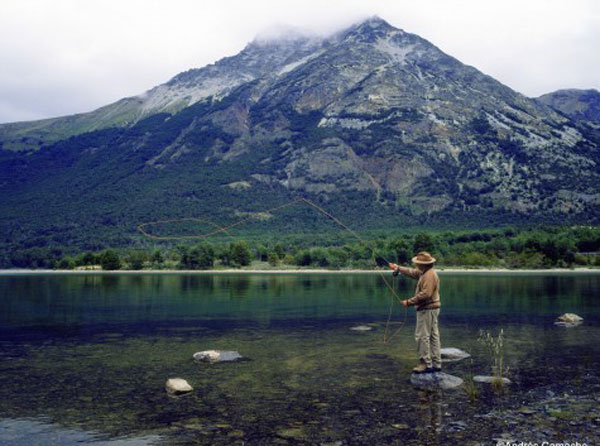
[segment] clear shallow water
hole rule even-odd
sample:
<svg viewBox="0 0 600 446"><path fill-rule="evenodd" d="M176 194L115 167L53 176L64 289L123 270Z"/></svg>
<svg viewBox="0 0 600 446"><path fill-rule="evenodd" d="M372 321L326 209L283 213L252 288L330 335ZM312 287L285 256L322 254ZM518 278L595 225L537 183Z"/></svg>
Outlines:
<svg viewBox="0 0 600 446"><path fill-rule="evenodd" d="M514 384L499 395L483 386L474 402L463 389L441 392L423 392L409 385L410 370L416 361L413 333L415 316L411 310L407 324L389 344L382 343L390 296L379 276L370 274L268 274L0 275L0 377L6 385L0 386L0 443L36 444L58 437L62 445L100 442L122 444L449 444L466 440L490 444L501 434L529 435L516 441L598 439L594 395L600 394L600 275L577 273L537 274L448 274L441 274L443 307L440 318L443 346L466 349L474 359L445 365L446 371L466 379L475 374L490 374L489 358L476 340L479 329L506 331L506 358ZM194 352L209 349L235 349L250 360L235 363L197 364L191 358ZM169 377L185 377L196 391L179 399L168 398L163 387ZM569 329L553 326L555 317L565 312L574 312L586 318L584 325ZM415 282L407 278L397 283L400 295L410 296ZM371 324L375 330L363 333L348 330L356 324ZM392 328L404 317L396 305ZM534 409L533 415L518 411L524 406Z"/></svg>

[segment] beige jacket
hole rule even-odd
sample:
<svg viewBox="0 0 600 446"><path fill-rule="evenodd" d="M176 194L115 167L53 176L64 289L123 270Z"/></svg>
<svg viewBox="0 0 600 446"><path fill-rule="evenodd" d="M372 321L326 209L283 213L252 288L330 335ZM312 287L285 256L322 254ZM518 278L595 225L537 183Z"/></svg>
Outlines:
<svg viewBox="0 0 600 446"><path fill-rule="evenodd" d="M417 311L432 309L436 309L441 307L441 303L439 291L440 287L439 278L433 266L424 272L423 272L418 269L398 266L398 271L402 274L418 280L416 287L415 294L412 298L408 299L408 306L416 306Z"/></svg>

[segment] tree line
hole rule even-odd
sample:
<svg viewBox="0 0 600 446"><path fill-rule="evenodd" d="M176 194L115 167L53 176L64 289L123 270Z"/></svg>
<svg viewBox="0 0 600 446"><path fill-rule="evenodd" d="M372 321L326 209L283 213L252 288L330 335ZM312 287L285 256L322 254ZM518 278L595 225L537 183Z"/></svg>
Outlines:
<svg viewBox="0 0 600 446"><path fill-rule="evenodd" d="M600 267L600 227L582 227L546 227L519 230L512 228L482 231L444 232L422 232L396 235L374 234L363 243L355 242L336 243L335 235L312 237L284 237L267 241L258 239L242 240L227 243L163 244L127 249L111 249L64 254L60 249L33 248L14 252L10 258L11 266L17 268L85 269L94 267L106 270L181 269L197 270L219 268L240 268L250 266L260 268L315 268L338 269L346 268L369 269L391 262L408 264L415 253L423 250L431 252L438 260L438 265L450 267L535 268L568 268L576 266Z"/></svg>

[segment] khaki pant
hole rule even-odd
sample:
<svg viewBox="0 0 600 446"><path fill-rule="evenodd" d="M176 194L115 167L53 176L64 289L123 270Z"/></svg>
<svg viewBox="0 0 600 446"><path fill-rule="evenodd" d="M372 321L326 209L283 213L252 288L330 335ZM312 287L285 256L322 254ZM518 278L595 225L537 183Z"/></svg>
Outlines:
<svg viewBox="0 0 600 446"><path fill-rule="evenodd" d="M417 311L416 314L417 321L415 331L415 339L417 344L417 348L421 363L425 364L428 367L441 367L440 336L439 332L438 319L440 308L436 309Z"/></svg>

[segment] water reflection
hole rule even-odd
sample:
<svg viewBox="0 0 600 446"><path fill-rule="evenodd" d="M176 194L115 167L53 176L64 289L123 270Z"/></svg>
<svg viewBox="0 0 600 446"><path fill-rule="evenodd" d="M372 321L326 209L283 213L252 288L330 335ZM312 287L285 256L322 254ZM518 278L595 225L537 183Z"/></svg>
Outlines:
<svg viewBox="0 0 600 446"><path fill-rule="evenodd" d="M7 385L0 386L0 417L13 420L45 417L71 431L84 432L83 443L97 440L90 432L109 435L111 440L127 435L145 439L150 433L177 444L316 444L341 442L351 444L458 444L464 439L481 442L505 428L504 420L479 422L479 414L523 405L522 398L560 383L590 394L599 386L597 371L600 367L599 276L488 276L442 275L442 344L470 351L473 361L445 364L446 372L465 378L472 374L490 374L490 357L476 339L479 329L506 330L506 358L515 385L501 397L484 390L478 403L471 403L464 391L418 391L409 384L409 373L417 358L413 341L414 316L411 312L407 326L388 344L382 343L390 293L377 275L332 275L141 274L102 276L0 276L0 376ZM236 349L250 360L233 364L197 364L191 359L193 352L210 349ZM197 390L181 400L168 399L164 391L165 379L176 376L186 378ZM586 323L572 331L552 325L555 316L567 311L583 314ZM414 281L397 282L400 296L413 292ZM357 324L371 324L373 331L358 332L348 329ZM38 437L55 435L69 443L71 438L51 430ZM35 438L36 423L20 425ZM466 431L462 421L484 432ZM0 431L0 443L7 432L17 432L11 427Z"/></svg>
<svg viewBox="0 0 600 446"><path fill-rule="evenodd" d="M52 275L0 276L0 326L73 323L116 322L158 321L171 319L216 318L263 321L267 314L269 320L277 321L302 316L321 319L361 318L367 321L380 320L390 302L389 290L377 275L318 275L247 275L243 274L183 275L163 275L141 274L133 275L56 276ZM442 274L443 317L453 320L475 321L480 318L496 318L498 323L538 320L568 311L579 311L593 320L598 317L598 307L594 299L600 292L598 275L520 276L471 276ZM411 296L414 285L413 281L403 280L396 284L399 296Z"/></svg>
<svg viewBox="0 0 600 446"><path fill-rule="evenodd" d="M440 434L443 424L442 409L443 393L441 389L436 390L417 390L419 404L416 406L417 421L421 426L419 437L423 444L436 445L440 445Z"/></svg>

